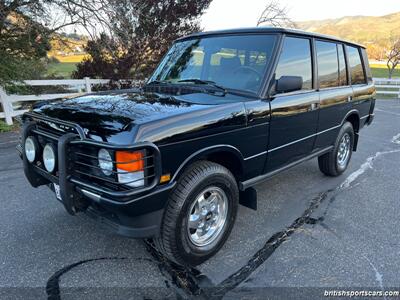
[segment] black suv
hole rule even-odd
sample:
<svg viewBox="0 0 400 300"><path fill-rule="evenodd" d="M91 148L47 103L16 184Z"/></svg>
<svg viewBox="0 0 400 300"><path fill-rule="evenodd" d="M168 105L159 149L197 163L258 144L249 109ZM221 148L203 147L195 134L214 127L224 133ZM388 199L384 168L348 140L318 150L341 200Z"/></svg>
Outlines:
<svg viewBox="0 0 400 300"><path fill-rule="evenodd" d="M173 261L183 264L194 265L201 263L217 252L227 239L235 221L239 203L256 210L257 199L254 185L288 168L317 156L321 172L329 176L338 176L346 170L352 154L357 148L360 129L373 120L375 90L372 80L365 48L357 44L322 35L294 30L271 28L251 28L194 34L177 40L143 88L90 94L75 98L36 104L32 111L23 115L22 143L18 148L22 157L25 175L33 187L48 185L70 214L84 212L120 235L138 238L151 238L158 249Z"/></svg>

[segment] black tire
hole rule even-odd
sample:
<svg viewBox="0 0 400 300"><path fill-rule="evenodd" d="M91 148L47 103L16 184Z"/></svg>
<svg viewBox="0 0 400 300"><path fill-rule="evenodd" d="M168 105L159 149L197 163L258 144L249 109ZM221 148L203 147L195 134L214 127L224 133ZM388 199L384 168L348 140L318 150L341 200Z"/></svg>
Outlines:
<svg viewBox="0 0 400 300"><path fill-rule="evenodd" d="M154 243L157 249L168 258L176 263L183 265L194 266L202 263L214 255L223 245L227 239L231 231L235 221L237 213L239 198L238 186L234 177L228 169L218 164L207 161L198 161L188 168L181 177L171 194L165 211L161 228L160 236L154 239ZM190 240L190 236L188 222L189 211L199 195L208 187L216 187L224 191L227 199L227 211L226 220L216 240L206 246L201 247L197 246Z"/></svg>
<svg viewBox="0 0 400 300"><path fill-rule="evenodd" d="M318 157L318 161L321 172L328 176L336 177L342 174L346 170L351 159L353 149L354 141L354 130L352 124L349 122L345 122L341 128L338 135L336 140L332 151ZM350 149L347 160L343 166L338 163L338 154L340 146L342 139L346 134L350 137Z"/></svg>

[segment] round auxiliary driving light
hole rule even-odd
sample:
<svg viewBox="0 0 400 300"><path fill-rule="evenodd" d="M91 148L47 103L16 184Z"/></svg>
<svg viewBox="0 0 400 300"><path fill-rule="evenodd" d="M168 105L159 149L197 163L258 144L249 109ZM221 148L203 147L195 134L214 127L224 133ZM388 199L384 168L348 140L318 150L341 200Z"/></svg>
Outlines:
<svg viewBox="0 0 400 300"><path fill-rule="evenodd" d="M24 146L25 150L25 154L27 159L30 163L33 163L35 161L38 148L36 140L32 137L27 137L25 141L25 145Z"/></svg>
<svg viewBox="0 0 400 300"><path fill-rule="evenodd" d="M46 144L43 151L43 162L46 170L51 173L55 170L56 164L56 156L54 148L51 144Z"/></svg>
<svg viewBox="0 0 400 300"><path fill-rule="evenodd" d="M101 169L103 173L107 176L111 175L113 170L113 165L112 158L109 152L105 149L100 149L98 153L98 162Z"/></svg>

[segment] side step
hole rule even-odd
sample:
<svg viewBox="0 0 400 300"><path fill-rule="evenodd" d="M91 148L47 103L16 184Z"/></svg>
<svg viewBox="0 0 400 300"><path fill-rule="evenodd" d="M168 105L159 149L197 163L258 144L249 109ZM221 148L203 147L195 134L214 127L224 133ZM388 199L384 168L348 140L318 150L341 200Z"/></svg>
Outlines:
<svg viewBox="0 0 400 300"><path fill-rule="evenodd" d="M295 166L301 163L324 154L331 151L333 149L333 145L323 149L312 153L309 155L301 159L284 166L280 168L270 172L250 179L239 183L239 189L242 191L246 191L247 189L276 175L283 171Z"/></svg>

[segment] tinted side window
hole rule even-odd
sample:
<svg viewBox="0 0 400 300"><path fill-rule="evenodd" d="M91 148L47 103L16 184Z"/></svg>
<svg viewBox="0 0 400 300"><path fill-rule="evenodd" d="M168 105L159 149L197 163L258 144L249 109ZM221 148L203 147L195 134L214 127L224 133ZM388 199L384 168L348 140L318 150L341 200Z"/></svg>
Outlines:
<svg viewBox="0 0 400 300"><path fill-rule="evenodd" d="M334 43L318 41L316 43L317 60L318 64L318 77L320 88L338 87L339 83L339 65L338 60L337 45Z"/></svg>
<svg viewBox="0 0 400 300"><path fill-rule="evenodd" d="M372 82L372 75L371 70L369 65L368 56L366 50L367 49L361 48L361 52L363 59L365 69L368 82Z"/></svg>
<svg viewBox="0 0 400 300"><path fill-rule="evenodd" d="M311 53L310 40L301 38L285 37L284 43L275 74L275 78L278 80L283 76L299 76L303 78L303 83L302 90L312 90L312 64Z"/></svg>
<svg viewBox="0 0 400 300"><path fill-rule="evenodd" d="M351 84L362 84L366 83L365 76L360 56L360 54L357 48L349 46L345 46L347 47L348 60L351 73Z"/></svg>
<svg viewBox="0 0 400 300"><path fill-rule="evenodd" d="M338 50L339 68L339 85L342 86L348 85L347 75L346 64L345 58L343 45L337 44Z"/></svg>

